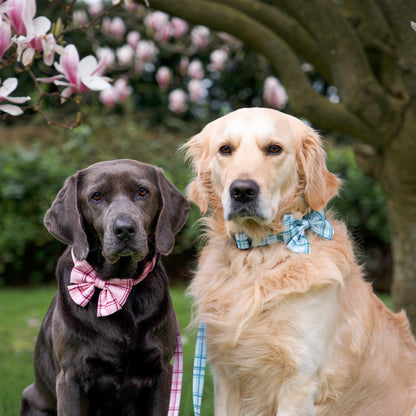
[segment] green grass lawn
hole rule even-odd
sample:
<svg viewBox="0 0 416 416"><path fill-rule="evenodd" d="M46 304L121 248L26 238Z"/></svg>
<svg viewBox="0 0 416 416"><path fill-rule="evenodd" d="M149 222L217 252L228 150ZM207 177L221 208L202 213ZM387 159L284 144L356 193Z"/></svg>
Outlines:
<svg viewBox="0 0 416 416"><path fill-rule="evenodd" d="M19 414L21 391L34 380L33 369L33 351L36 338L41 323L56 289L52 287L42 287L33 289L0 289L0 416L15 416ZM183 341L184 361L184 379L180 416L193 416L192 401L192 371L195 342L195 335L186 329L190 319L191 301L184 297L184 286L173 286L171 292L174 306L180 326ZM211 377L207 375L205 385L201 416L213 416L213 390ZM382 299L389 307L392 307L391 299L385 295Z"/></svg>
<svg viewBox="0 0 416 416"><path fill-rule="evenodd" d="M12 288L0 289L0 416L15 416L19 414L21 394L24 388L33 382L34 378L33 367L33 352L36 338L41 323L56 289L55 287L42 287L33 289L18 289ZM192 399L192 368L196 334L186 329L190 319L191 304L190 299L184 298L184 286L174 286L170 290L181 331L184 355L184 380L180 412L181 416L193 416ZM207 375L205 385L201 416L213 416L213 393L211 376Z"/></svg>

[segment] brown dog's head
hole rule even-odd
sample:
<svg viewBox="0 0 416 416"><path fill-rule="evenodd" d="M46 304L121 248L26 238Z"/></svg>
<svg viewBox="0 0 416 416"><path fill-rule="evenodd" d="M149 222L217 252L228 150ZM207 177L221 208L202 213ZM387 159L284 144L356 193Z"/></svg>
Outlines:
<svg viewBox="0 0 416 416"><path fill-rule="evenodd" d="M189 212L189 207L186 201L159 168L132 160L125 159L96 163L68 178L45 216L44 223L49 232L60 241L71 246L77 259L84 260L88 254L92 244L100 246L104 259L113 264L123 257L131 257L136 261L140 261L146 257L149 251L149 241L155 245L155 251L165 255L170 254L174 244L174 235L183 227Z"/></svg>
<svg viewBox="0 0 416 416"><path fill-rule="evenodd" d="M317 210L321 210L337 192L340 181L327 170L325 163L325 153L322 148L321 141L315 131L296 118L272 109L256 108L235 111L208 124L203 130L184 145L197 176L188 186L188 197L205 213L210 209L214 212L222 214L229 230L237 231L248 224L252 224L272 228L274 223L284 214L290 212L302 214L311 208Z"/></svg>

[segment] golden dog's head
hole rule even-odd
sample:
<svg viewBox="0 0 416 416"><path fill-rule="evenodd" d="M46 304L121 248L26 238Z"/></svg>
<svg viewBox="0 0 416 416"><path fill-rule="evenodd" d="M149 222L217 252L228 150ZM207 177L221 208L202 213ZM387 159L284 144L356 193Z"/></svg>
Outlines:
<svg viewBox="0 0 416 416"><path fill-rule="evenodd" d="M188 141L184 146L195 170L196 176L187 189L188 196L205 214L210 208L217 219L223 218L228 231L235 232L259 228L269 231L279 228L279 223L283 215L287 213L302 216L310 209L321 210L337 192L340 181L326 169L325 154L319 137L314 130L298 119L275 110L262 108L247 108L235 111L208 124L203 130Z"/></svg>

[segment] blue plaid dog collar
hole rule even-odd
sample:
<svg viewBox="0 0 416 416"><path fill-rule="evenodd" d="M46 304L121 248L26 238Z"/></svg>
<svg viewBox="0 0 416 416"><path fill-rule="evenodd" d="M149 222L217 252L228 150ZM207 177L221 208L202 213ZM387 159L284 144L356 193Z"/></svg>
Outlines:
<svg viewBox="0 0 416 416"><path fill-rule="evenodd" d="M310 253L310 246L305 234L305 230L310 229L319 236L327 240L331 240L334 234L334 230L331 224L326 218L325 210L318 211L312 210L311 212L299 220L292 215L284 215L283 220L286 230L279 234L270 234L266 238L261 240L256 246L261 246L283 241L291 251L297 253ZM201 321L199 325L194 359L193 378L193 403L195 416L200 416L206 364L207 356L206 333L207 329L205 323ZM242 232L233 236L238 248L243 250L255 247L247 235Z"/></svg>
<svg viewBox="0 0 416 416"><path fill-rule="evenodd" d="M326 218L325 210L317 211L313 210L301 219L297 219L292 215L288 214L284 215L282 223L285 227L284 232L277 234L269 234L266 238L262 238L256 245L253 245L251 239L244 233L235 234L233 237L238 248L243 250L258 246L262 246L278 242L284 242L287 247L293 252L300 253L310 253L310 246L305 234L305 230L310 229L319 236L327 240L332 240L334 233L333 227Z"/></svg>

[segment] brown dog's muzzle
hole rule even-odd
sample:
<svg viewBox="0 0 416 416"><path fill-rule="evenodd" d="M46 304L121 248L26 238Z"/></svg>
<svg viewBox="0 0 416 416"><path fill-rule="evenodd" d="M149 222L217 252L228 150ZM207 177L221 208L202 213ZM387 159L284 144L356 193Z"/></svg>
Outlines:
<svg viewBox="0 0 416 416"><path fill-rule="evenodd" d="M134 238L137 232L137 226L135 222L131 216L127 214L122 213L115 219L113 229L114 234L117 238L123 242L127 243Z"/></svg>
<svg viewBox="0 0 416 416"><path fill-rule="evenodd" d="M110 209L105 222L109 225L103 229L104 233L102 240L102 251L103 255L109 262L114 263L122 257L131 257L137 261L141 261L149 253L147 233L143 227L142 222L132 204L125 203L121 212L116 212L120 209L114 210Z"/></svg>

